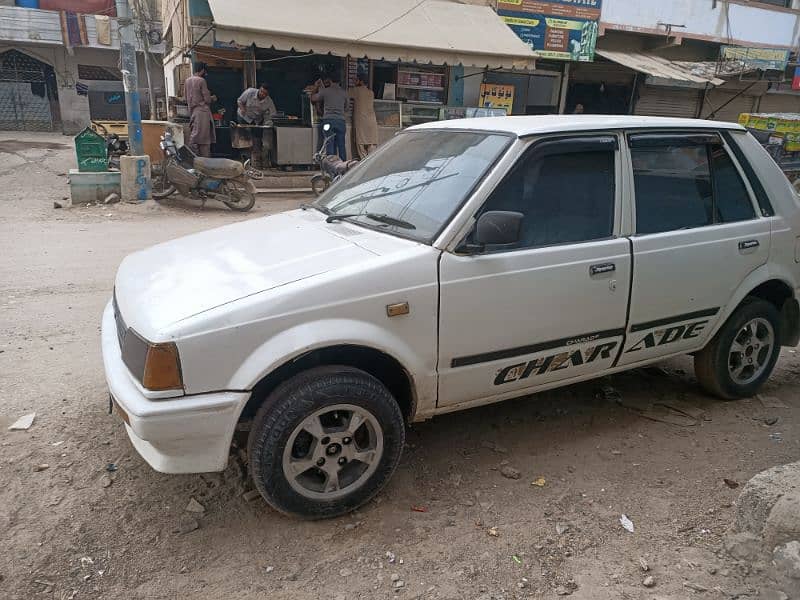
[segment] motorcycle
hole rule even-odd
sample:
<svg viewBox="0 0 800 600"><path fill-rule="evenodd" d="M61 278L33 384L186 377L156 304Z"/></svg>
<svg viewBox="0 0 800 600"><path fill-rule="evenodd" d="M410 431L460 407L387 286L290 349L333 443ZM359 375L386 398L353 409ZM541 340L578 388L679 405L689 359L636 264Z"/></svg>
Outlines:
<svg viewBox="0 0 800 600"><path fill-rule="evenodd" d="M320 167L320 173L315 175L311 179L311 185L313 193L318 196L339 179L358 163L358 160L352 160L348 161L342 160L336 155L328 155L327 150L328 142L335 138L335 132L324 137L321 147L313 156L314 162ZM326 135L331 129L330 124L324 124L323 131Z"/></svg>
<svg viewBox="0 0 800 600"><path fill-rule="evenodd" d="M157 200L165 199L177 191L182 195L200 199L205 203L209 198L221 201L234 211L249 211L255 204L255 187L246 174L244 164L234 160L197 157L187 146L178 147L170 132L166 132L161 138L160 146L164 156L160 170L153 178L152 196Z"/></svg>

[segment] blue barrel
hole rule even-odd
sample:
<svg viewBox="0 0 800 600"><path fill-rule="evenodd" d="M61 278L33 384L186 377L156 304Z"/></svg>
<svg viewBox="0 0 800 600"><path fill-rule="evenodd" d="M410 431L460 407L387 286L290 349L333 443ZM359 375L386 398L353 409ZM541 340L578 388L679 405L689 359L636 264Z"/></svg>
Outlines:
<svg viewBox="0 0 800 600"><path fill-rule="evenodd" d="M16 0L16 6L20 7L38 9L39 7L39 0Z"/></svg>

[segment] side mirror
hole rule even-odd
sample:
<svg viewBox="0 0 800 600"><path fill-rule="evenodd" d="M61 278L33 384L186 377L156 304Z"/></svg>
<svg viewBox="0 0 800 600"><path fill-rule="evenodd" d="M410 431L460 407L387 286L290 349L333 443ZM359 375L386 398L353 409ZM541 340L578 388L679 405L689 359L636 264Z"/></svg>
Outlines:
<svg viewBox="0 0 800 600"><path fill-rule="evenodd" d="M476 224L475 235L475 242L487 246L495 246L510 245L519 241L521 225L524 216L521 212L503 211L489 211L482 214L479 218Z"/></svg>
<svg viewBox="0 0 800 600"><path fill-rule="evenodd" d="M505 211L489 211L482 214L478 219L474 230L473 241L462 244L456 251L468 253L475 253L482 252L487 246L498 247L513 245L519 241L521 226L524 216L521 212Z"/></svg>

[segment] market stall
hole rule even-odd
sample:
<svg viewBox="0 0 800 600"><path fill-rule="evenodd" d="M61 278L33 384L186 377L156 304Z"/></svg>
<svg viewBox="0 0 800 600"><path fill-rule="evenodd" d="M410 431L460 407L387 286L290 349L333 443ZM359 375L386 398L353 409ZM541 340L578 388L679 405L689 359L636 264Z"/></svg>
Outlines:
<svg viewBox="0 0 800 600"><path fill-rule="evenodd" d="M742 113L739 117L739 123L748 129L762 144L776 162L792 181L800 179L800 113Z"/></svg>
<svg viewBox="0 0 800 600"><path fill-rule="evenodd" d="M380 144L403 127L444 118L442 110L450 106L451 66L464 65L481 69L532 69L534 64L533 52L487 7L457 4L440 0L431 0L422 5L412 0L398 0L393 7L397 14L392 21L383 8L368 2L345 3L336 11L324 10L319 0L296 4L290 12L276 0L246 0L233 4L224 0L209 0L215 26L208 40L215 48L197 48L197 57L214 56L223 46L242 55L237 88L232 80L224 85L231 95L241 93L245 86L266 83L278 111L273 123L275 138L275 164L288 168L311 164L317 147L319 114L308 98L307 87L327 73L340 73L342 88L349 89L360 74L374 94ZM347 150L352 153L351 115L348 114ZM227 115L234 114L228 106L230 99L219 96ZM230 152L228 148L215 148L215 155ZM209 67L209 87L213 92L212 71Z"/></svg>

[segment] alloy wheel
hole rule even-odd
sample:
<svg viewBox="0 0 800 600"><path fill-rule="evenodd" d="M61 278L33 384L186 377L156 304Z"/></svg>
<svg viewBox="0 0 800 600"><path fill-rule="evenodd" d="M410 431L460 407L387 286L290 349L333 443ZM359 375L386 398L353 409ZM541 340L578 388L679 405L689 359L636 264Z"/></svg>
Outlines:
<svg viewBox="0 0 800 600"><path fill-rule="evenodd" d="M284 450L282 464L284 474L291 487L302 496L317 500L333 500L350 493L365 483L379 465L383 452L384 441L382 429L374 415L363 407L350 404L340 404L321 408L308 416L291 432Z"/></svg>

